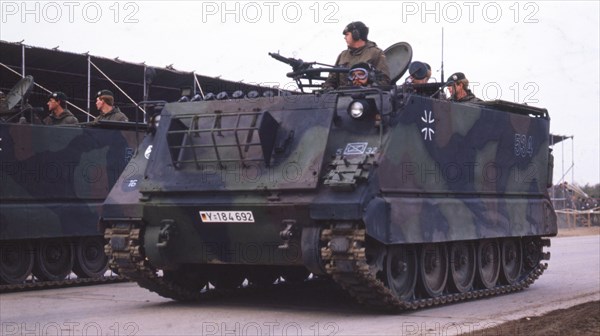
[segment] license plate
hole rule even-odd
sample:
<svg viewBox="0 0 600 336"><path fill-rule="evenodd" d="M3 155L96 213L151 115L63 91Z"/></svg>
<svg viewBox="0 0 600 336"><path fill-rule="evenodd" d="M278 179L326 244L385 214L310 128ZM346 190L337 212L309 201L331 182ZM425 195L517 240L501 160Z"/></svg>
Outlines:
<svg viewBox="0 0 600 336"><path fill-rule="evenodd" d="M254 223L254 217L252 211L201 211L199 212L202 222L207 223Z"/></svg>

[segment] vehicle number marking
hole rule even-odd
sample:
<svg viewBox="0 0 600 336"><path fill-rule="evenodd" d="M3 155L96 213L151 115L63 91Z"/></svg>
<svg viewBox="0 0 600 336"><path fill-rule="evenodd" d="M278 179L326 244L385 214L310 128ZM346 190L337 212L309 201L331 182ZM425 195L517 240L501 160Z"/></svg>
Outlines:
<svg viewBox="0 0 600 336"><path fill-rule="evenodd" d="M199 211L202 222L207 223L254 223L254 217L252 211Z"/></svg>
<svg viewBox="0 0 600 336"><path fill-rule="evenodd" d="M534 140L532 136L528 136L524 134L520 134L516 133L514 140L514 153L516 157L523 157L523 158L527 156L532 157L534 152L533 145Z"/></svg>

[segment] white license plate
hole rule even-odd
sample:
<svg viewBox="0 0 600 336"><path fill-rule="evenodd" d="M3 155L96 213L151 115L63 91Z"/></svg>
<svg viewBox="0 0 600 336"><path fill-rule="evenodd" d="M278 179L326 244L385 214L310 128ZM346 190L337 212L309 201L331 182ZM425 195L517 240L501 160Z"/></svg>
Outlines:
<svg viewBox="0 0 600 336"><path fill-rule="evenodd" d="M201 211L199 212L202 222L207 223L254 223L254 217L252 211Z"/></svg>

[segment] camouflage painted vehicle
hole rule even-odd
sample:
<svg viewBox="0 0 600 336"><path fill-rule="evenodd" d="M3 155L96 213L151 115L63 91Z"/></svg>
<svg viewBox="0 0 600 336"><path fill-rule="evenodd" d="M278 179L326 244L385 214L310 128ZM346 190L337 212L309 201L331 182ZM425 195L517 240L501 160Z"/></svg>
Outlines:
<svg viewBox="0 0 600 336"><path fill-rule="evenodd" d="M548 146L549 114L543 109L501 101L465 105L431 97L443 84L432 84L358 88L353 86L333 91L283 96L166 104L162 112L151 119L150 132L111 191L103 207L102 219L111 265L146 288L175 300L195 300L210 292L250 285L266 285L282 279L293 282L304 281L309 275L332 278L361 303L379 309L416 308L515 291L529 286L545 269L547 237L557 234L556 218L546 188L551 182L552 161ZM322 78L319 72L346 70L315 68L298 60L286 59L296 70L288 75L298 80ZM405 54L395 56L395 48L386 50L395 82L402 76L410 61L410 47L404 44Z"/></svg>
<svg viewBox="0 0 600 336"><path fill-rule="evenodd" d="M104 253L104 240L98 229L99 211L106 196L138 146L144 133L132 123L83 125L71 126L51 126L31 124L0 123L0 283L12 289L24 284L32 272L39 284L45 281L61 282L73 271L79 278L101 278L107 269L107 259Z"/></svg>

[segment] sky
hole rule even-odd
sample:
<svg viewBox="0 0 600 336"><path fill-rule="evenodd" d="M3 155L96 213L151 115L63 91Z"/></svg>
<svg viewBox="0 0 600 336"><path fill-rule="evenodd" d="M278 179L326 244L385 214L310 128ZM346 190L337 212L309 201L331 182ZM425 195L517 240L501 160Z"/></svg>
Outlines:
<svg viewBox="0 0 600 336"><path fill-rule="evenodd" d="M293 82L285 76L290 67L269 57L267 52L279 52L285 56L331 64L345 47L342 31L349 22L362 20L370 29L369 38L383 49L402 40L412 45L413 59L429 63L433 69L433 77L439 80L443 54L444 76L460 71L466 74L476 95L485 100L501 99L546 108L551 116L551 133L575 137L554 147L555 164L554 182L564 179L581 185L600 183L600 5L597 1L303 1L31 1L1 1L0 6L0 39L34 46L95 55L162 67L172 64L175 69L236 81L293 89Z"/></svg>

